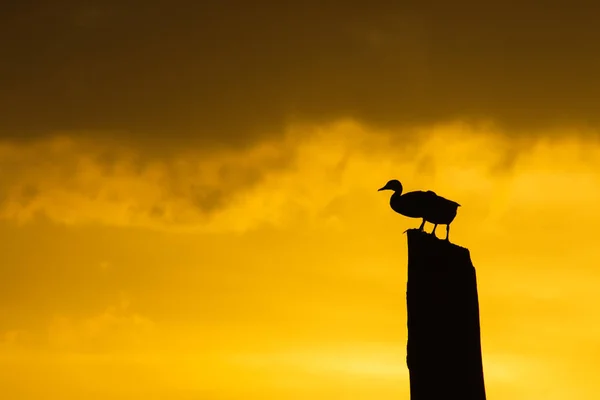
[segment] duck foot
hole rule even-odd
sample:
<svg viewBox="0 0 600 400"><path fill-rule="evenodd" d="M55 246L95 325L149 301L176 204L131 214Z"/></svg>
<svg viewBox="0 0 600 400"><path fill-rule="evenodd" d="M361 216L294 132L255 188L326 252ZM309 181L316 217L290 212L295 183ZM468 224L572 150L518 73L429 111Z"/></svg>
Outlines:
<svg viewBox="0 0 600 400"><path fill-rule="evenodd" d="M433 236L437 238L436 234L435 234L437 226L438 226L438 224L434 224L434 227L431 233Z"/></svg>

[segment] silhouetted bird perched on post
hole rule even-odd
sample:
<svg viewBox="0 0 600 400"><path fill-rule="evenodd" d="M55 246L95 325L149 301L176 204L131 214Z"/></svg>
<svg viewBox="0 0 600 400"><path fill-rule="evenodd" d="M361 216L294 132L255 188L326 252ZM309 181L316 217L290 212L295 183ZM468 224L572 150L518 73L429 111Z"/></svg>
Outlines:
<svg viewBox="0 0 600 400"><path fill-rule="evenodd" d="M403 188L401 183L397 180L390 180L386 185L377 191L391 190L395 193L391 196L390 203L391 208L396 212L402 215L413 218L422 218L423 221L419 228L422 232L426 221L435 224L432 233L434 235L438 224L443 224L447 225L447 233L446 240L449 240L449 236L450 224L454 219L457 214L457 210L460 205L457 203L439 196L434 191L415 191L406 193L402 195Z"/></svg>

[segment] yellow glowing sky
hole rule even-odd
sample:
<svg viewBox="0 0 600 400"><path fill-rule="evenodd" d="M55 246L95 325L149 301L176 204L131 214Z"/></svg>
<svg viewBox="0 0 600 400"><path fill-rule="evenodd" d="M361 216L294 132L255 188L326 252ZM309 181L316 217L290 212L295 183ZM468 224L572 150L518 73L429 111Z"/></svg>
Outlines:
<svg viewBox="0 0 600 400"><path fill-rule="evenodd" d="M407 399L405 283L407 254L404 230L420 224L390 211L388 193L376 192L389 178L402 180L405 190L432 190L463 205L451 229L451 241L469 248L478 273L485 381L489 400L562 399L594 400L600 397L600 317L598 233L600 193L600 116L592 100L599 98L597 9L522 6L516 11L503 2L439 1L431 5L351 2L192 2L181 8L163 0L136 1L16 2L0 14L0 236L0 389L5 399L331 400Z"/></svg>
<svg viewBox="0 0 600 400"><path fill-rule="evenodd" d="M520 399L543 393L547 399L594 398L600 388L594 377L600 368L596 363L600 320L597 316L600 253L595 250L597 213L593 212L600 196L600 146L578 136L532 142L518 151L490 125L443 124L422 129L419 146L401 148L383 131L373 131L349 119L317 127L289 127L284 139L198 161L191 153L168 164L158 163L136 171L125 154L109 174L92 160L102 149L61 138L22 145L4 145L0 150L2 162L20 162L19 176L7 180L1 227L3 261L1 386L23 398L39 398L49 392L57 398L164 398L353 398L406 398L408 388L405 364L405 306L406 252L403 231L419 222L395 215L388 207L388 196L375 190L390 177L402 178L407 189L430 188L463 204L452 230L452 241L469 247L478 272L486 385L490 398ZM289 150L294 160L283 170L271 172L253 188L237 196L234 182L226 188L233 198L206 220L186 196L164 198L166 170L179 167L182 188L231 163L252 166L266 164ZM26 185L36 186L40 192L28 198L21 189ZM153 216L154 203L164 206L164 216ZM67 165L78 165L77 172L61 173Z"/></svg>

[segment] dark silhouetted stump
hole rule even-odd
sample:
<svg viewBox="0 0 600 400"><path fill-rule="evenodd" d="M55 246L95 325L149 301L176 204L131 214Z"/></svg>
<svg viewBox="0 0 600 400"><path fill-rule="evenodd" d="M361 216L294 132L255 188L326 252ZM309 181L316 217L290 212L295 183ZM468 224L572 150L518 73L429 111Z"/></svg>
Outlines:
<svg viewBox="0 0 600 400"><path fill-rule="evenodd" d="M437 238L429 234L414 229L407 232L408 242L407 322L408 328L407 363L409 370L411 400L437 400L445 399L468 400L485 400L485 394L481 347L478 297L475 270L471 262L469 250Z"/></svg>

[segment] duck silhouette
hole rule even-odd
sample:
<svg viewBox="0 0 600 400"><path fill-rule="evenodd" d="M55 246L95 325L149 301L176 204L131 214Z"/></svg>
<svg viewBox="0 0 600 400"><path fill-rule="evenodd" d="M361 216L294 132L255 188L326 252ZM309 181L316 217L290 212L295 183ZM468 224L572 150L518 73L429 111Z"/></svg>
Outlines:
<svg viewBox="0 0 600 400"><path fill-rule="evenodd" d="M457 210L460 204L442 197L431 191L415 191L402 194L403 187L400 181L394 179L387 182L385 186L377 191L390 190L394 191L390 201L390 206L396 212L402 215L412 218L422 218L423 220L418 230L424 231L425 222L429 222L435 224L431 234L435 235L435 230L439 224L446 225L446 230L447 234L445 240L449 241L450 224L457 215Z"/></svg>

